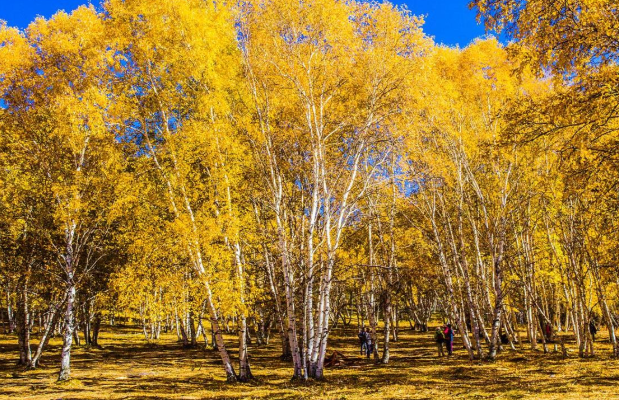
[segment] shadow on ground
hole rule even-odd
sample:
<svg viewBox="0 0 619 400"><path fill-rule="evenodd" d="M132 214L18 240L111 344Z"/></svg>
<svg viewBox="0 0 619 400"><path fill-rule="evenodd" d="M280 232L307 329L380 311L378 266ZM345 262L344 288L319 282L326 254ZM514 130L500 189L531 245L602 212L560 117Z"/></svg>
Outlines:
<svg viewBox="0 0 619 400"><path fill-rule="evenodd" d="M18 351L15 336L0 335L0 396L29 399L175 399L238 399L242 398L269 399L345 399L438 398L446 395L468 398L618 398L615 388L619 380L616 361L604 356L585 360L572 356L564 361L558 353L534 352L530 350L503 350L497 362L470 362L465 351L456 343L456 353L454 357L437 358L431 332L402 331L399 341L391 343L391 358L388 366L358 355L355 329L339 329L332 337L329 348L347 354L348 364L327 370L327 381L304 383L290 381L291 364L279 359L280 343L276 340L265 346L251 345L251 363L256 380L245 384L225 384L218 352L201 348L185 349L176 340L176 335L166 334L155 344L145 342L137 329L132 327L105 327L101 337L102 348L77 347L72 355L72 381L61 384L55 382L59 363L60 339L52 339L40 369L25 371L14 366ZM598 343L598 355L610 354L609 344ZM230 347L234 344L235 336L226 337ZM235 348L230 355L236 357Z"/></svg>

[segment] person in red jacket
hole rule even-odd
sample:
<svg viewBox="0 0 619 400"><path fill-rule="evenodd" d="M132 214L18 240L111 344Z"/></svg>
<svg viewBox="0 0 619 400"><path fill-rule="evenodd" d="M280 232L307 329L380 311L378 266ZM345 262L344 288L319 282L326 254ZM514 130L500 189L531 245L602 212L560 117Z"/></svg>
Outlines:
<svg viewBox="0 0 619 400"><path fill-rule="evenodd" d="M546 341L552 341L553 337L552 330L552 325L551 327L550 323L546 323L545 328L545 335Z"/></svg>
<svg viewBox="0 0 619 400"><path fill-rule="evenodd" d="M444 330L443 331L444 334L446 347L448 352L448 356L451 356L453 352L453 345L454 333L451 324L447 324Z"/></svg>

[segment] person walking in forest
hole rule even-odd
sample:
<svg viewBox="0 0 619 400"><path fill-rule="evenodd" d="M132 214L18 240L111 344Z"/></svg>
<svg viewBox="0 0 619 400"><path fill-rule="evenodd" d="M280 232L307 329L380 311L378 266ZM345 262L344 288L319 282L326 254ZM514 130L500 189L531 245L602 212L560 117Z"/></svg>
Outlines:
<svg viewBox="0 0 619 400"><path fill-rule="evenodd" d="M440 326L436 328L436 329L434 337L437 345L438 350L438 354L439 358L444 356L443 345L444 341L445 343L445 336L443 332L443 328L444 327Z"/></svg>
<svg viewBox="0 0 619 400"><path fill-rule="evenodd" d="M592 341L595 341L595 335L597 334L597 330L598 330L595 324L595 320L592 318L589 323L589 329L592 339Z"/></svg>
<svg viewBox="0 0 619 400"><path fill-rule="evenodd" d="M362 327L359 331L358 336L360 344L360 354L363 355L367 353L367 335L365 331L365 328Z"/></svg>
<svg viewBox="0 0 619 400"><path fill-rule="evenodd" d="M546 323L545 328L545 338L547 342L551 342L553 340L553 336L552 327L550 323Z"/></svg>
<svg viewBox="0 0 619 400"><path fill-rule="evenodd" d="M453 345L454 333L451 324L447 324L443 331L444 337L445 342L448 353L448 356L451 356L453 352Z"/></svg>
<svg viewBox="0 0 619 400"><path fill-rule="evenodd" d="M499 335L500 341L502 345L505 345L509 343L509 337L507 333L501 328L499 331Z"/></svg>
<svg viewBox="0 0 619 400"><path fill-rule="evenodd" d="M365 330L366 350L366 354L367 358L371 358L370 357L373 352L373 348L374 344L369 328L366 327Z"/></svg>

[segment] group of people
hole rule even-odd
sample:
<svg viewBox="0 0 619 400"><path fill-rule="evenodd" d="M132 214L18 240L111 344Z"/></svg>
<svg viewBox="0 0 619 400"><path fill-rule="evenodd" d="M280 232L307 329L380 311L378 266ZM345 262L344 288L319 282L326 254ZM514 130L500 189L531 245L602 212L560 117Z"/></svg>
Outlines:
<svg viewBox="0 0 619 400"><path fill-rule="evenodd" d="M443 344L444 345L450 357L453 353L454 332L450 323L445 325L437 327L434 338L437 344L439 356L444 356ZM369 358L374 351L374 341L368 327L360 328L358 335L360 347L360 354Z"/></svg>
<svg viewBox="0 0 619 400"><path fill-rule="evenodd" d="M545 340L548 342L553 342L555 338L555 337L552 326L550 323L546 323L544 327L544 332ZM591 335L592 340L595 341L595 338L598 331L598 328L594 319L591 319L588 325L589 331Z"/></svg>
<svg viewBox="0 0 619 400"><path fill-rule="evenodd" d="M371 335L369 328L365 327L360 329L358 336L360 344L360 355L365 355L368 359L374 351L374 342Z"/></svg>
<svg viewBox="0 0 619 400"><path fill-rule="evenodd" d="M453 354L453 350L454 332L450 323L446 325L437 327L434 337L437 344L438 352L438 356L440 357L444 356L443 343L447 351L449 357Z"/></svg>
<svg viewBox="0 0 619 400"><path fill-rule="evenodd" d="M442 326L437 327L434 336L435 341L437 345L438 353L439 357L445 356L444 347L447 351L447 355L451 356L453 352L454 331L451 324L447 324ZM374 351L374 343L369 328L365 327L360 329L358 334L360 345L360 354L369 358ZM554 333L550 324L546 324L544 327L544 334L547 341L551 341L554 337ZM589 329L593 340L595 340L595 336L597 332L597 328L593 319L589 324ZM502 344L507 344L509 340L507 334L501 332L500 337Z"/></svg>

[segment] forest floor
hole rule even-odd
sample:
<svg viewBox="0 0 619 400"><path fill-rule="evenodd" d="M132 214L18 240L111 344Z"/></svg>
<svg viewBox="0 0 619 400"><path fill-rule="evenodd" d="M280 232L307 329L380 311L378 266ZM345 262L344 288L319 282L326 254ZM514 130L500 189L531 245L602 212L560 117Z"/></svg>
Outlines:
<svg viewBox="0 0 619 400"><path fill-rule="evenodd" d="M280 344L273 339L269 345L261 347L251 346L251 359L255 381L245 384L226 384L217 351L200 349L183 349L172 334L165 335L155 344L147 344L137 328L112 328L104 326L100 338L101 349L76 347L72 354L72 381L56 383L59 362L60 338L54 338L42 359L44 365L38 370L25 371L14 367L18 356L15 336L0 335L0 398L43 399L332 399L409 399L460 398L481 399L492 398L515 399L524 398L547 399L619 399L619 361L610 359L610 345L601 337L596 343L597 358L578 359L574 343L568 343L569 357L563 361L561 353L504 350L495 363L469 361L465 351L457 340L453 357L437 358L432 332L401 331L398 342L391 342L391 360L387 366L358 356L356 328L336 331L330 341L329 352L340 351L349 358L349 365L326 369L326 381L305 383L291 382L291 364L279 360ZM226 338L232 348L234 336Z"/></svg>

